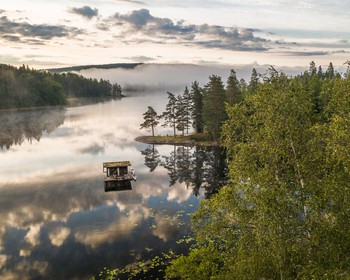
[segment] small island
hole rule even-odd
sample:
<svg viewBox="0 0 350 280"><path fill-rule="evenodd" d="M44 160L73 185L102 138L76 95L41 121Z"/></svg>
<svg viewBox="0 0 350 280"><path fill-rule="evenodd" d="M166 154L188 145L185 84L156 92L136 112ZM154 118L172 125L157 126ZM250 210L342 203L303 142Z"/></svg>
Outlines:
<svg viewBox="0 0 350 280"><path fill-rule="evenodd" d="M230 105L238 104L243 98L243 92L239 87L239 83L237 79L235 71L231 69L226 90L221 77L215 75L211 75L207 84L202 89L199 85L197 81L193 82L190 89L186 86L183 93L176 95L168 91L168 100L164 112L158 114L152 106L148 106L147 110L143 115L144 122L140 124L140 129L145 129L151 132L151 135L138 137L134 140L149 144L166 144L192 146L196 145L209 146L218 146L221 135L221 126L227 118L226 109L226 103ZM167 127L172 129L172 135L155 135L155 130L160 123L162 119L161 127Z"/></svg>
<svg viewBox="0 0 350 280"><path fill-rule="evenodd" d="M171 145L192 146L196 145L205 146L217 146L219 145L218 141L215 141L208 139L208 135L205 133L196 133L192 134L183 136L182 135L172 136L140 136L135 138L135 142L136 141L147 144L164 145Z"/></svg>

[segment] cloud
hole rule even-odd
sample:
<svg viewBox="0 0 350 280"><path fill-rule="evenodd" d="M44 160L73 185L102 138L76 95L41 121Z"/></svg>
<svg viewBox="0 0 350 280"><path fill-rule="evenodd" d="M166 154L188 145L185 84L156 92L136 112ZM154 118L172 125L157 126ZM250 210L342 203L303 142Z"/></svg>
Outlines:
<svg viewBox="0 0 350 280"><path fill-rule="evenodd" d="M182 20L175 22L168 18L162 18L153 16L148 9L139 9L126 14L117 13L106 22L99 27L104 30L115 28L121 30L120 35L130 41L136 39L143 43L146 41L154 43L158 41L162 43L181 43L187 45L194 45L206 48L213 48L240 51L265 51L269 49L270 40L260 37L256 37L254 33L262 32L256 29L243 28L204 24L199 25L193 24L189 24ZM143 35L142 39L136 35ZM134 39L132 34L135 34Z"/></svg>
<svg viewBox="0 0 350 280"><path fill-rule="evenodd" d="M92 8L88 6L84 6L80 8L70 8L68 11L75 14L82 16L86 18L91 19L94 17L98 16L98 9L92 9Z"/></svg>
<svg viewBox="0 0 350 280"><path fill-rule="evenodd" d="M119 2L124 2L129 3L140 4L145 5L146 3L142 1L132 0L116 0Z"/></svg>
<svg viewBox="0 0 350 280"><path fill-rule="evenodd" d="M282 54L289 56L320 56L329 55L330 53L326 51L288 51L290 52L285 52Z"/></svg>
<svg viewBox="0 0 350 280"><path fill-rule="evenodd" d="M40 43L37 39L45 40L49 40L56 37L69 37L80 34L83 32L77 28L73 27L69 27L62 25L33 24L25 22L18 22L9 20L5 15L0 18L0 37L8 41L24 42L30 44L36 44Z"/></svg>
<svg viewBox="0 0 350 280"><path fill-rule="evenodd" d="M282 54L289 56L323 56L335 54L341 54L350 53L344 50L338 50L336 51L291 51L285 52Z"/></svg>
<svg viewBox="0 0 350 280"><path fill-rule="evenodd" d="M143 56L135 56L131 57L124 57L124 59L126 59L136 62L146 62L155 61L156 59L151 57Z"/></svg>
<svg viewBox="0 0 350 280"><path fill-rule="evenodd" d="M58 227L53 230L53 231L49 233L49 238L51 242L52 245L59 247L63 244L69 235L71 231L69 228L65 227Z"/></svg>
<svg viewBox="0 0 350 280"><path fill-rule="evenodd" d="M87 147L83 148L79 150L79 153L83 154L87 154L96 155L100 153L103 154L105 152L105 148L102 146L96 143L93 143Z"/></svg>

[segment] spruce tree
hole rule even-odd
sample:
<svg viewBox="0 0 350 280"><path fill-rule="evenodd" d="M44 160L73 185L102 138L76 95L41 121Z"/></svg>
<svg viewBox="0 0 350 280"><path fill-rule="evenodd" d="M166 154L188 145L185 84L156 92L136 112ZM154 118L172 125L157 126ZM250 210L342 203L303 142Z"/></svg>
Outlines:
<svg viewBox="0 0 350 280"><path fill-rule="evenodd" d="M231 106L238 103L242 100L242 93L240 88L238 79L237 79L235 70L231 69L230 74L227 80L227 88L226 86L227 98L228 104Z"/></svg>
<svg viewBox="0 0 350 280"><path fill-rule="evenodd" d="M164 118L165 121L163 125L162 126L164 127L169 126L173 128L173 133L175 137L176 135L176 127L177 123L176 112L176 104L177 100L174 94L170 92L167 92L168 96L168 102L164 111L161 117Z"/></svg>
<svg viewBox="0 0 350 280"><path fill-rule="evenodd" d="M335 77L335 73L334 68L332 62L330 62L326 72L326 77L330 79L333 79Z"/></svg>
<svg viewBox="0 0 350 280"><path fill-rule="evenodd" d="M192 125L195 130L196 133L201 133L204 131L203 112L203 95L202 90L199 86L198 82L196 81L192 83L190 94L192 97L192 108L191 113L192 121Z"/></svg>
<svg viewBox="0 0 350 280"><path fill-rule="evenodd" d="M204 93L203 114L203 118L206 130L208 131L209 135L212 139L217 140L220 138L221 125L226 119L226 112L225 107L226 97L226 93L221 77L216 75L211 75L209 78L209 82L205 86Z"/></svg>
<svg viewBox="0 0 350 280"><path fill-rule="evenodd" d="M176 127L176 129L182 132L182 134L183 136L186 129L187 122L186 117L186 112L184 104L183 96L179 95L178 95L176 100L175 109Z"/></svg>
<svg viewBox="0 0 350 280"><path fill-rule="evenodd" d="M188 134L190 125L191 125L192 120L191 119L191 115L193 106L192 101L192 95L186 85L184 92L182 96L183 107L184 113L183 111L183 116L185 124L186 133Z"/></svg>
<svg viewBox="0 0 350 280"><path fill-rule="evenodd" d="M253 68L250 81L248 88L248 90L250 94L254 93L258 90L257 89L259 82L259 76L255 68Z"/></svg>

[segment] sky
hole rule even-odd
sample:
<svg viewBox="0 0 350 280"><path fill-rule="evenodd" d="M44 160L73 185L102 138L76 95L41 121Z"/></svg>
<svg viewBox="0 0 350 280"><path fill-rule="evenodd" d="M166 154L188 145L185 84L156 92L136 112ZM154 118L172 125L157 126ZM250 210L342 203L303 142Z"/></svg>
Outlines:
<svg viewBox="0 0 350 280"><path fill-rule="evenodd" d="M72 0L49 1L45 0L3 0L0 5L0 63L18 66L24 64L36 69L56 68L65 66L139 62L161 64L237 65L267 65L295 67L300 66L307 68L311 61L326 68L331 61L336 68L342 67L349 58L350 48L350 1L346 0L294 0L252 0L248 1L230 0L177 0L90 0L86 1Z"/></svg>

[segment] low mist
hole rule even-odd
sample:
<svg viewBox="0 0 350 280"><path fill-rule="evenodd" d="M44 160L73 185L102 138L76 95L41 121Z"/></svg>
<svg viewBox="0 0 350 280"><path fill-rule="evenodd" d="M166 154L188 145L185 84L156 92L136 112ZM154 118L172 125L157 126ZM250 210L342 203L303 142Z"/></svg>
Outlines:
<svg viewBox="0 0 350 280"><path fill-rule="evenodd" d="M246 82L249 83L253 67L261 74L265 74L268 69L268 65L263 66L259 65L229 66L210 65L206 66L186 64L143 64L131 69L125 69L121 68L111 69L98 69L94 68L82 70L78 73L89 78L103 79L108 80L112 83L117 83L121 85L123 92L127 92L130 95L136 95L149 92L163 92L170 91L174 93L182 93L186 85L191 88L191 84L195 81L199 82L200 86L204 86L208 81L208 77L213 74L220 76L225 85L231 69L235 69L238 79L245 79ZM297 69L275 69L279 71L281 70L288 74L299 74L305 70L299 68Z"/></svg>

